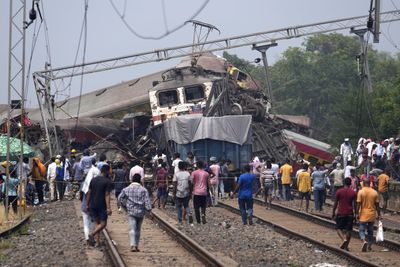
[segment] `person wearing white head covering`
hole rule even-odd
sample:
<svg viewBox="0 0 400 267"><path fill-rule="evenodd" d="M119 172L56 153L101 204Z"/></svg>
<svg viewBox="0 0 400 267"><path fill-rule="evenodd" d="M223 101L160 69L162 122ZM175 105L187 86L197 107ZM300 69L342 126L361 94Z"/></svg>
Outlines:
<svg viewBox="0 0 400 267"><path fill-rule="evenodd" d="M344 141L345 142L341 144L340 149L340 155L342 156L343 162L343 163L344 168L347 164L347 162L352 160L353 151L351 145L349 141L349 138L345 138Z"/></svg>
<svg viewBox="0 0 400 267"><path fill-rule="evenodd" d="M394 138L392 137L388 139L388 144L386 152L387 152L387 159L389 160L391 159L394 148Z"/></svg>
<svg viewBox="0 0 400 267"><path fill-rule="evenodd" d="M362 137L361 137L358 142L357 149L356 148L357 160L357 165L360 165L363 161L363 154L365 147L365 141L366 139Z"/></svg>

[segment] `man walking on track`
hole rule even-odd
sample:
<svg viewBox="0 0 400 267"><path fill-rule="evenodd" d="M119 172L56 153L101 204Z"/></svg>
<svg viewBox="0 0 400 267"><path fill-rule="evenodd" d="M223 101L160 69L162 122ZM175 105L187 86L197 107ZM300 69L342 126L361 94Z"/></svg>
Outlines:
<svg viewBox="0 0 400 267"><path fill-rule="evenodd" d="M376 219L380 220L380 213L378 193L374 189L370 188L370 181L367 179L363 181L364 187L358 192L357 199L357 206L359 225L359 231L360 237L363 242L362 249L363 252L370 251L372 246L373 238L374 222ZM366 242L365 233L367 229L367 240ZM375 215L378 214L378 217Z"/></svg>
<svg viewBox="0 0 400 267"><path fill-rule="evenodd" d="M238 201L242 219L243 224L247 226L247 218L251 226L253 223L252 217L253 213L253 193L252 195L253 187L253 183L256 178L256 174L250 173L251 168L250 165L245 165L243 169L245 173L241 174L239 178L238 183L232 196L233 197L236 192L239 191Z"/></svg>
<svg viewBox="0 0 400 267"><path fill-rule="evenodd" d="M174 190L173 194L177 211L177 215L179 223L185 220L187 211L189 213L189 201L191 197L191 186L190 173L186 169L186 164L184 161L180 161L178 164L179 171L174 174L173 180Z"/></svg>
<svg viewBox="0 0 400 267"><path fill-rule="evenodd" d="M193 190L193 204L195 212L196 221L200 224L202 219L202 223L205 224L206 222L206 213L207 199L206 201L207 195L207 187L209 176L208 172L204 171L203 166L204 168L204 164L202 161L198 161L196 165L198 169L191 174L192 178ZM202 216L200 221L200 208Z"/></svg>
<svg viewBox="0 0 400 267"><path fill-rule="evenodd" d="M112 190L112 183L109 177L109 165L104 164L101 169L101 175L93 178L90 183L89 190L87 194L87 207L91 215L96 221L96 226L92 232L89 236L89 244L93 246L94 244L94 236L96 236L96 240L98 247L100 244L100 232L105 228L107 224L107 220L108 216L112 213L111 209L110 200L110 193Z"/></svg>
<svg viewBox="0 0 400 267"><path fill-rule="evenodd" d="M127 187L123 189L118 197L118 202L121 203L126 198L126 207L128 215L128 220L130 229L129 231L131 250L133 252L139 252L139 241L140 237L141 227L144 217L146 211L151 211L151 203L150 198L148 192L141 184L141 178L140 174L134 174L132 179L132 183Z"/></svg>
<svg viewBox="0 0 400 267"><path fill-rule="evenodd" d="M340 248L342 249L349 250L348 248L351 237L353 226L354 214L356 214L356 193L350 187L352 182L351 178L347 177L344 181L344 188L342 188L337 191L336 192L334 205L332 213L332 219L336 219L336 226L337 232L342 241ZM338 210L336 215L336 209Z"/></svg>

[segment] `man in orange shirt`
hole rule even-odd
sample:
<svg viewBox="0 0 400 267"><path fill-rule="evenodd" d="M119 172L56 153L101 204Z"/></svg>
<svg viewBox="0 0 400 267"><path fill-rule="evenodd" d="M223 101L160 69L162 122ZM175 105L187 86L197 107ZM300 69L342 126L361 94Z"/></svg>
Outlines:
<svg viewBox="0 0 400 267"><path fill-rule="evenodd" d="M383 214L385 214L389 197L388 190L388 186L389 180L390 170L386 169L385 172L385 173L380 174L377 179L378 181L378 191L379 193L382 197L384 202L383 205L382 210L383 208Z"/></svg>
<svg viewBox="0 0 400 267"><path fill-rule="evenodd" d="M290 160L286 158L286 162L280 169L281 180L283 189L283 198L287 201L292 200L290 188L292 183L292 180L291 175L293 171L292 167L290 164Z"/></svg>
<svg viewBox="0 0 400 267"><path fill-rule="evenodd" d="M376 219L380 220L380 214L378 193L374 189L370 188L370 181L364 179L364 187L358 192L357 199L357 206L358 214L357 218L359 222L359 233L360 237L363 242L362 249L363 252L370 251L371 249L373 238L374 222ZM365 229L368 233L367 237L368 239L366 242L365 235ZM375 215L378 214L378 217Z"/></svg>

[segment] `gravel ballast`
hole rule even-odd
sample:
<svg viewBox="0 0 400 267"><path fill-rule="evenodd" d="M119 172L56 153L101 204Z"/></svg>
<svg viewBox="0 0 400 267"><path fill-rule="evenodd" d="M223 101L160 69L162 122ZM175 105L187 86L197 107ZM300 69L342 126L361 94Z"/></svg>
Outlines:
<svg viewBox="0 0 400 267"><path fill-rule="evenodd" d="M207 210L207 223L203 225L195 223L192 226L188 224L179 225L178 228L180 229L212 253L221 253L231 258L237 262L242 266L310 266L318 264L333 264L337 266L348 266L347 261L333 254L310 243L300 240L294 240L276 232L270 227L256 223L251 226L247 225L243 225L239 216L221 208L214 207ZM170 217L175 218L176 215L174 207L169 207L165 210Z"/></svg>
<svg viewBox="0 0 400 267"><path fill-rule="evenodd" d="M96 261L96 266L110 266L108 262L107 258L103 252L104 248L90 248L86 247L82 229L79 224L79 219L76 212L73 201L63 201L59 202L53 202L36 207L29 223L21 229L19 233L14 234L3 242L4 246L0 250L0 266L4 267L13 266L66 266L92 266L93 261L90 257L98 258Z"/></svg>

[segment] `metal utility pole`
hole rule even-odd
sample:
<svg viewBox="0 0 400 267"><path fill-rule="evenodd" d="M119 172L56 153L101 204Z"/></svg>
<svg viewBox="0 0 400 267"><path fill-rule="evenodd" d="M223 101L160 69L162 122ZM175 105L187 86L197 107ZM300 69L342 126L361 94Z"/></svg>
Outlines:
<svg viewBox="0 0 400 267"><path fill-rule="evenodd" d="M359 37L360 45L360 53L358 57L357 57L359 65L359 73L362 84L366 86L368 94L373 92L370 76L367 50L368 52L368 45L366 41L365 40L365 35L368 31L369 30L365 28L363 29L354 29L352 28L350 32L357 35Z"/></svg>
<svg viewBox="0 0 400 267"><path fill-rule="evenodd" d="M368 29L373 35L373 42L375 43L379 43L380 27L380 15L381 17L380 10L380 0L370 0L369 16L368 18L367 25L366 25Z"/></svg>
<svg viewBox="0 0 400 267"><path fill-rule="evenodd" d="M18 136L20 140L19 173L22 174L23 152L24 124L25 90L25 29L24 24L26 20L26 0L10 0L9 3L10 7L9 20L9 41L8 82L8 106L9 106L7 118L7 153L6 160L8 164L6 166L6 179L5 184L6 188L5 193L5 214L6 220L8 220L9 206L8 196L10 176L10 155L11 151L10 147L13 133ZM23 204L25 192L24 191L25 185L19 187L20 204ZM16 109L20 109L21 114L19 123L12 119ZM18 133L11 132L12 128L16 125L20 127Z"/></svg>
<svg viewBox="0 0 400 267"><path fill-rule="evenodd" d="M274 47L277 46L277 43L271 43L271 44L256 46L257 45L253 45L252 49L255 50L256 50L261 53L262 57L265 74L266 83L267 89L263 91L268 97L271 104L271 106L273 101L272 86L268 69L268 63L267 59L266 52L270 47Z"/></svg>

